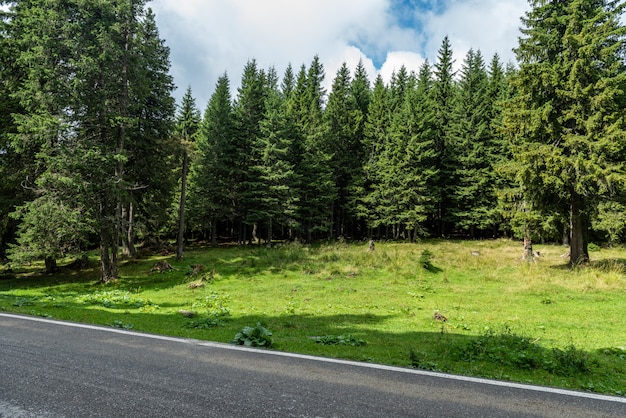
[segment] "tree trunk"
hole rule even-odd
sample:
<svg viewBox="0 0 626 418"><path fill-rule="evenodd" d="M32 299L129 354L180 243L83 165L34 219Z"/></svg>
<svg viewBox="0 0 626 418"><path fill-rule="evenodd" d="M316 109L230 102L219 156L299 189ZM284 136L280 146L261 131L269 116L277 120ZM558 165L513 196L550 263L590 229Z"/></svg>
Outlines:
<svg viewBox="0 0 626 418"><path fill-rule="evenodd" d="M183 152L183 161L181 177L181 191L179 207L179 220L178 224L177 247L177 252L176 259L180 260L183 256L184 242L184 235L185 219L184 221L186 198L186 185L187 181L188 161L188 155L186 149Z"/></svg>
<svg viewBox="0 0 626 418"><path fill-rule="evenodd" d="M100 252L101 270L101 277L100 281L103 283L107 283L117 278L116 270L117 270L114 266L114 262L112 259L112 254L110 253L111 245L111 241L110 237L106 231L102 231L101 234Z"/></svg>
<svg viewBox="0 0 626 418"><path fill-rule="evenodd" d="M528 236L524 237L524 249L522 257L522 259L525 259L529 264L531 260L534 260L534 255L532 245L532 241L530 237L531 236Z"/></svg>
<svg viewBox="0 0 626 418"><path fill-rule="evenodd" d="M569 226L565 223L564 222L563 228L562 245L567 246L571 245L570 244L570 235Z"/></svg>
<svg viewBox="0 0 626 418"><path fill-rule="evenodd" d="M266 242L267 247L271 247L272 243L272 229L273 225L272 218L269 218L267 230L267 244Z"/></svg>
<svg viewBox="0 0 626 418"><path fill-rule="evenodd" d="M122 255L129 257L135 257L136 253L136 249L134 245L134 206L131 202L125 207L123 209L123 218L126 222L124 234L122 236Z"/></svg>
<svg viewBox="0 0 626 418"><path fill-rule="evenodd" d="M577 193L573 192L570 202L570 259L569 263L570 267L586 263L589 261L587 234L587 219L584 211L582 199Z"/></svg>
<svg viewBox="0 0 626 418"><path fill-rule="evenodd" d="M217 223L215 219L211 221L211 241L212 247L217 247Z"/></svg>
<svg viewBox="0 0 626 418"><path fill-rule="evenodd" d="M55 272L57 267L56 259L52 257L46 257L45 260L45 270L46 274L50 274Z"/></svg>

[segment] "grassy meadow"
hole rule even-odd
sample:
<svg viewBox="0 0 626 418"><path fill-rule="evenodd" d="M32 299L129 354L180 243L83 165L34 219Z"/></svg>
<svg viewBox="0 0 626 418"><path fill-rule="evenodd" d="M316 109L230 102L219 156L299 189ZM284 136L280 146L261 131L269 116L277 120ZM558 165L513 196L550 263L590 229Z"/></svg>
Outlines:
<svg viewBox="0 0 626 418"><path fill-rule="evenodd" d="M270 331L273 335L238 341L253 344L261 340L276 350L386 364L626 396L626 250L622 248L607 249L593 248L591 266L570 271L563 256L567 247L535 245L542 255L536 262L521 261L522 243L508 240L472 241L425 241L417 243L376 243L375 251L368 251L368 243L334 243L312 246L289 244L272 248L227 246L216 248L193 248L178 262L173 255L147 257L122 263L120 280L106 285L99 284L97 262L92 259L93 269L74 271L64 268L53 275L41 275L42 265L14 266L0 270L0 310L177 336L230 343L241 330L247 327ZM151 271L156 263L169 262L172 270Z"/></svg>

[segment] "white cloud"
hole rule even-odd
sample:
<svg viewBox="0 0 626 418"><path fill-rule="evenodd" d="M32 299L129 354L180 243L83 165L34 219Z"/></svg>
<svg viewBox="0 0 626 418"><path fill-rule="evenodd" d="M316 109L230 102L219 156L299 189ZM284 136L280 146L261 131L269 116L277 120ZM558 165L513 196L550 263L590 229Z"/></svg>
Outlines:
<svg viewBox="0 0 626 418"><path fill-rule="evenodd" d="M329 89L338 68L344 61L352 71L361 58L371 79L380 71L386 81L403 64L410 70L417 71L426 57L434 64L438 48L445 35L449 35L459 66L469 47L481 50L487 60L496 50L505 62L513 57L511 50L516 44L520 17L527 7L526 0L450 0L442 13L420 12L416 17L421 23L421 29L398 26L390 11L391 0L187 0L155 0L148 4L155 10L161 36L171 48L172 73L179 88L175 95L180 98L189 84L200 108L204 108L214 90L217 78L227 71L234 92L240 82L241 72L248 60L255 59L260 68L274 66L280 77L289 62L297 72L302 64L308 66L317 53L326 71L325 88Z"/></svg>
<svg viewBox="0 0 626 418"><path fill-rule="evenodd" d="M438 15L430 12L423 17L424 31L430 35L424 51L430 57L431 63L436 60L437 52L445 36L449 37L452 47L456 68L460 68L465 56L470 49L480 50L486 61L490 61L494 54L498 53L503 63L516 60L512 50L517 44L521 23L520 19L529 8L528 0L449 0L448 5L444 12Z"/></svg>
<svg viewBox="0 0 626 418"><path fill-rule="evenodd" d="M393 73L397 73L400 69L403 64L409 73L412 72L418 73L420 68L425 61L424 57L414 52L408 51L392 51L387 54L387 57L379 72L386 83L389 82Z"/></svg>

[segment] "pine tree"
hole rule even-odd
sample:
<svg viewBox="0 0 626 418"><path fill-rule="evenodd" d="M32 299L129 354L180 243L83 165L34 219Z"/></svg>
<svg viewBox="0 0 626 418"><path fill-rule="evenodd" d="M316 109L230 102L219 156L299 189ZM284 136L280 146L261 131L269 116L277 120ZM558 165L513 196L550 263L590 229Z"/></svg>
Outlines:
<svg viewBox="0 0 626 418"><path fill-rule="evenodd" d="M516 53L520 67L512 83L518 94L508 106L506 114L506 131L514 142L513 152L517 180L522 187L523 195L526 202L545 216L568 217L570 225L570 265L576 265L588 261L588 232L592 219L600 204L619 194L626 178L623 167L625 138L624 130L626 73L624 59L626 30L619 20L626 6L623 2L596 0L571 0L567 1L531 1L532 8L523 19L522 35Z"/></svg>
<svg viewBox="0 0 626 418"><path fill-rule="evenodd" d="M139 173L130 169L128 163L145 137L144 130L152 130L149 136L154 137L166 130L172 115L166 115L173 105L167 48L151 48L143 42L149 39L162 46L158 38L151 13L145 10L143 1L122 1L113 3L51 0L45 3L25 1L17 4L14 23L19 52L16 61L25 74L25 81L16 93L25 111L16 118L19 133L13 138L17 148L23 148L35 142L40 149L38 159L43 173L32 186L38 197L18 211L24 221L20 233L20 248L16 251L26 255L33 248L53 248L43 235L40 242L34 242L44 220L51 218L66 229L57 233L67 244L61 249L76 251L74 243L82 241L87 232L98 235L100 243L101 280L105 282L118 277L118 249L124 222L122 215L124 204L132 199L132 191L145 186ZM156 111L158 118L138 112L138 104L155 99L150 108L140 108L144 112ZM30 256L45 256L47 260L58 257L58 253L44 254L33 251ZM147 84L146 74L153 75Z"/></svg>
<svg viewBox="0 0 626 418"><path fill-rule="evenodd" d="M437 172L438 177L434 191L437 195L436 204L437 209L436 218L437 225L436 230L438 236L446 235L449 231L451 221L447 210L454 205L453 196L456 180L455 176L457 164L455 160L456 147L452 134L452 127L457 88L454 80L455 74L453 66L452 48L448 37L446 35L438 52L438 59L435 64L432 94L435 108L436 132L435 148L437 155Z"/></svg>
<svg viewBox="0 0 626 418"><path fill-rule="evenodd" d="M187 187L187 179L189 167L189 156L193 151L193 147L200 127L201 119L200 112L196 109L195 100L192 95L191 88L189 87L182 99L176 122L176 132L180 139L182 147L182 157L180 193L180 197L178 221L177 246L177 259L183 258L185 224L185 214Z"/></svg>
<svg viewBox="0 0 626 418"><path fill-rule="evenodd" d="M237 215L236 203L239 199L236 186L238 170L237 164L238 148L234 131L235 127L229 80L226 73L218 78L215 89L206 107L197 140L198 156L192 160L190 176L190 191L189 195L190 216L198 229L203 231L210 230L212 243L217 244L217 224L221 219L232 223Z"/></svg>
<svg viewBox="0 0 626 418"><path fill-rule="evenodd" d="M457 180L454 186L454 206L449 210L457 229L468 232L471 237L475 238L478 232L483 232L492 228L494 224L493 212L496 208L495 187L495 176L491 165L493 160L492 135L489 116L490 104L488 97L488 75L480 51L470 50L466 56L461 72L458 96L455 109L455 118L453 122L453 132L458 152L456 153L457 165L455 176Z"/></svg>
<svg viewBox="0 0 626 418"><path fill-rule="evenodd" d="M255 223L254 215L250 214L249 210L255 210L255 198L254 183L258 181L250 171L250 167L258 165L260 156L255 151L254 144L260 136L260 123L265 113L265 105L267 80L265 72L257 67L256 60L250 60L244 68L241 82L233 109L235 126L236 156L234 170L235 215L239 224L239 242L246 242L249 238L246 227Z"/></svg>
<svg viewBox="0 0 626 418"><path fill-rule="evenodd" d="M295 166L296 176L301 181L297 188L300 192L300 203L298 213L298 218L303 234L303 238L309 242L319 234L330 230L332 211L332 203L337 197L330 164L331 156L325 146L324 138L323 109L325 98L325 91L322 85L325 75L323 66L320 61L318 56L315 56L308 69L303 66L298 75L293 99L297 105L295 115L296 125L301 135L301 142L295 144L295 148L300 148L302 152L299 163Z"/></svg>
<svg viewBox="0 0 626 418"><path fill-rule="evenodd" d="M15 60L16 55L14 38L11 34L12 30L11 21L13 13L10 9L6 11L0 10L0 258L6 258L6 251L9 243L14 241L17 222L8 215L14 211L16 207L33 198L29 190L22 187L22 183L26 177L32 179L36 176L35 157L37 149L22 149L19 153L11 142L11 136L16 134L17 127L12 116L23 112L18 100L13 97L13 93L23 78L23 74L16 65Z"/></svg>
<svg viewBox="0 0 626 418"><path fill-rule="evenodd" d="M387 140L391 122L391 113L389 109L389 92L383 81L382 77L378 75L375 81L371 99L368 106L367 116L364 126L363 146L366 156L363 163L363 187L357 208L357 215L366 220L372 236L372 228L382 225L380 211L381 205L378 204L381 184L381 169L380 158Z"/></svg>
<svg viewBox="0 0 626 418"><path fill-rule="evenodd" d="M348 67L344 62L335 76L324 114L325 129L326 129L323 149L328 155L332 155L331 166L337 194L333 206L333 227L339 236L344 236L347 232L350 213L349 202L349 190L360 168L363 154L361 141L358 137L359 126L362 116L351 93L351 79Z"/></svg>
<svg viewBox="0 0 626 418"><path fill-rule="evenodd" d="M364 174L363 167L368 157L369 148L366 144L365 133L365 128L368 115L368 110L372 95L369 78L362 61L363 60L359 60L350 87L350 100L353 104L354 142L356 151L358 151L358 160L354 165L350 183L347 189L348 193L347 198L347 209L354 223L358 221L356 233L362 236L367 233L367 223L360 217L359 202L365 189L366 178Z"/></svg>
<svg viewBox="0 0 626 418"><path fill-rule="evenodd" d="M290 150L297 133L294 119L290 117L287 111L287 103L276 86L268 89L265 115L261 123L261 134L256 143L260 157L258 164L252 167L252 172L257 175L259 185L257 203L255 210L254 220L258 222L264 221L267 233L266 238L267 246L272 244L274 226L283 225L290 229L297 227L295 220L295 211L298 198L296 186L296 176L293 165L290 161Z"/></svg>
<svg viewBox="0 0 626 418"><path fill-rule="evenodd" d="M153 12L148 8L140 21L136 38L137 55L133 60L132 74L135 80L129 91L129 112L134 121L133 129L129 130L126 148L127 159L125 170L125 175L131 184L127 189L128 196L122 203L122 253L128 256L135 256L135 238L139 233L146 238L158 237L169 216L168 212L176 185L176 177L173 170L177 164L176 157L179 153L180 144L172 134L174 126L175 101L171 94L174 88L172 77L169 73L169 49L159 35Z"/></svg>

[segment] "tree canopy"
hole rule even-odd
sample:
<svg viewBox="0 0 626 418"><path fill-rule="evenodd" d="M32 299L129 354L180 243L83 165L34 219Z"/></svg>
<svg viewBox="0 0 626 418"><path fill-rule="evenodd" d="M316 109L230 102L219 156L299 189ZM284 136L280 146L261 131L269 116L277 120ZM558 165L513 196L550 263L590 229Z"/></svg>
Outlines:
<svg viewBox="0 0 626 418"><path fill-rule="evenodd" d="M102 282L117 278L118 257L135 255L135 242L178 241L177 255L181 257L185 239L272 244L274 240L363 239L418 239L425 236L479 238L510 235L556 241L564 238L571 245L571 265L587 262L590 241L614 243L624 240L624 213L626 206L626 53L623 2L606 0L531 1L531 9L523 18L516 63L503 64L497 54L488 61L478 49L471 49L457 66L449 37L443 39L436 59L417 68L398 67L389 80L366 72L362 61L352 70L344 62L333 76L327 93L325 70L318 55L296 68L289 64L281 78L273 67L262 69L254 58L245 63L239 88L232 92L227 72L220 77L202 115L188 89L176 112L168 49L159 35L153 13L144 0L17 0L1 15L0 51L0 255L7 254L13 261L46 260L47 269L54 270L57 260L99 247Z"/></svg>

